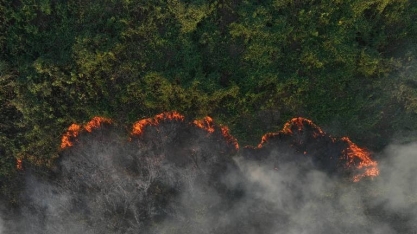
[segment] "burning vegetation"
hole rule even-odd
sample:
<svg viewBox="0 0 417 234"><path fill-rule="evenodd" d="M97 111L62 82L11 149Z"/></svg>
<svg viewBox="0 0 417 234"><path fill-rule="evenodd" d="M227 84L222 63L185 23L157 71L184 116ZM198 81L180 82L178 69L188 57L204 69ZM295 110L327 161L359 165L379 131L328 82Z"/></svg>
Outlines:
<svg viewBox="0 0 417 234"><path fill-rule="evenodd" d="M370 152L365 149L359 147L355 144L347 137L342 137L341 141L347 142L348 146L342 153L345 155L346 161L346 166L355 168L359 171L353 178L353 182L358 182L361 178L368 177L375 177L379 175L379 172L377 162L372 160Z"/></svg>
<svg viewBox="0 0 417 234"><path fill-rule="evenodd" d="M71 124L66 133L62 136L61 145L61 149L62 149L73 146L73 139L77 137L78 136L81 129L81 126L77 124Z"/></svg>
<svg viewBox="0 0 417 234"><path fill-rule="evenodd" d="M361 214L361 210L351 209L360 199L344 203L340 196L350 196L349 191L338 188L339 183L348 187L360 187L368 182L357 184L349 182L375 177L379 174L377 161L372 160L370 152L358 146L346 137L339 139L329 135L311 121L300 117L287 122L281 131L265 134L258 146L239 147L237 140L231 135L227 127L216 124L210 116L199 120L190 120L176 112L167 112L135 122L127 134L122 127L105 118L95 117L84 125L72 124L62 138L62 149L59 157L56 161L57 167L47 185L34 181L28 184L35 184L27 193L31 196L26 205L31 208L28 214L29 219L39 219L35 222L28 222L26 230L32 230L32 225L40 229L37 233L47 233L43 230L58 230L63 223L43 221L45 210L44 196L52 204L60 204L55 208L50 210L52 218L65 217L75 217L75 223L85 219L79 233L197 233L202 226L207 227L204 233L292 233L294 225L305 228L303 215L317 223L317 213L322 213L323 209L329 209L325 220L335 219L331 222L325 221L316 233L333 233L335 226L327 224L337 222L340 230L351 230L352 221L346 222L333 216L334 212L347 217ZM366 228L366 223L359 223L355 230ZM230 222L219 222L231 217ZM211 225L201 224L201 219ZM255 227L254 232L246 232Z"/></svg>
<svg viewBox="0 0 417 234"><path fill-rule="evenodd" d="M292 119L286 123L281 131L273 133L268 133L263 136L260 143L257 147L247 146L239 151L239 145L237 140L230 134L229 129L225 126L220 126L216 125L212 118L208 116L202 119L189 122L186 121L184 116L175 111L173 112L164 112L153 117L140 120L134 123L131 132L131 136L135 138L142 137L146 137L145 133L148 128L152 128L158 132L160 127L169 124L178 124L182 127L177 127L172 131L177 131L178 138L173 142L180 141L181 136L187 135L189 131L194 128L200 129L207 133L204 137L211 137L217 141L221 139L223 147L222 152L226 152L231 155L238 154L238 152L245 157L252 160L264 160L271 155L272 152L278 148L285 149L290 149L297 156L291 156L290 158L277 155L274 160L276 164L290 160L303 160L312 159L313 163L320 169L330 173L349 174L355 183L366 177L376 177L379 173L377 162L371 159L371 153L367 150L356 145L347 137L337 139L327 134L310 120L300 117ZM62 138L61 149L64 149L73 146L75 140L83 130L89 133L99 128L104 124L111 124L112 120L101 117L95 117L82 127L77 124L72 124ZM163 137L162 133L157 137L162 138L166 138L168 133Z"/></svg>
<svg viewBox="0 0 417 234"><path fill-rule="evenodd" d="M204 129L210 133L213 133L214 131L214 124L212 118L208 116L206 116L206 117L200 120L194 120L193 123L197 126L202 129Z"/></svg>
<svg viewBox="0 0 417 234"><path fill-rule="evenodd" d="M133 126L132 135L136 135L137 136L142 134L144 130L147 126L157 126L162 122L168 121L172 121L183 122L185 118L185 117L177 112L165 112L160 114L159 114L152 118L148 118L140 120L134 123Z"/></svg>
<svg viewBox="0 0 417 234"><path fill-rule="evenodd" d="M87 123L83 126L81 126L77 124L73 124L69 126L66 133L62 136L61 143L61 149L66 149L64 148L70 147L74 145L74 140L79 136L80 132L84 130L90 133L94 130L99 128L105 124L111 124L112 122L110 119L96 116L97 117L94 117Z"/></svg>
<svg viewBox="0 0 417 234"><path fill-rule="evenodd" d="M107 118L99 117L95 116L97 117L93 117L84 127L84 128L86 131L91 133L94 129L98 129L99 128L104 124L111 124L112 121L111 120Z"/></svg>
<svg viewBox="0 0 417 234"><path fill-rule="evenodd" d="M217 127L212 118L208 116L207 116L200 120L194 120L193 123L196 126L207 131L209 133L214 133L216 130L219 131L226 141L229 144L233 145L236 150L240 149L239 148L239 145L236 138L231 135L228 127L226 126L221 126Z"/></svg>
<svg viewBox="0 0 417 234"><path fill-rule="evenodd" d="M377 162L371 159L371 154L368 150L359 147L355 144L347 137L343 137L340 139L335 138L327 134L310 120L300 117L292 119L286 123L281 131L274 133L268 133L263 136L260 144L256 147L248 146L246 156L250 159L262 160L268 157L272 152L278 148L286 148L293 152L294 156L287 158L278 155L277 157L280 158L277 163L279 164L280 160L284 161L293 160L306 160L306 156L310 158L317 167L331 174L347 174L351 176L353 181L357 182L365 177L376 177L379 173Z"/></svg>

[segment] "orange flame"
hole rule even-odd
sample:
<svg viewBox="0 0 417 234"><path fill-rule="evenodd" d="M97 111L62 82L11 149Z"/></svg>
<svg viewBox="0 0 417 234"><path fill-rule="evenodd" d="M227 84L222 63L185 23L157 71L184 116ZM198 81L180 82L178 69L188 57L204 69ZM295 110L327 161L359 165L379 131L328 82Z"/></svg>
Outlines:
<svg viewBox="0 0 417 234"><path fill-rule="evenodd" d="M74 138L78 136L81 129L81 126L77 124L71 124L66 133L62 136L61 145L61 149L62 149L73 146L73 141L72 143L71 138Z"/></svg>
<svg viewBox="0 0 417 234"><path fill-rule="evenodd" d="M84 128L86 131L91 133L93 130L98 128L104 123L110 124L111 122L111 120L106 118L95 116L97 117L93 117L85 126L84 124Z"/></svg>
<svg viewBox="0 0 417 234"><path fill-rule="evenodd" d="M300 117L298 118L294 118L284 124L283 129L281 130L282 132L287 134L291 134L293 133L291 128L294 126L296 126L298 127L298 131L301 131L303 127L302 118Z"/></svg>
<svg viewBox="0 0 417 234"><path fill-rule="evenodd" d="M209 133L214 133L215 131L215 126L214 122L212 118L208 116L207 116L200 120L194 120L193 123L196 126L202 129L207 131ZM234 146L234 147L237 151L239 148L239 146L236 138L235 138L231 135L228 127L226 126L220 126L220 130L223 137L225 138L226 142Z"/></svg>
<svg viewBox="0 0 417 234"><path fill-rule="evenodd" d="M16 159L16 169L19 170L23 170L22 159Z"/></svg>
<svg viewBox="0 0 417 234"><path fill-rule="evenodd" d="M213 133L215 131L214 126L214 124L212 118L208 116L207 115L204 119L200 120L194 120L193 122L196 126L209 132L209 133Z"/></svg>
<svg viewBox="0 0 417 234"><path fill-rule="evenodd" d="M275 136L279 135L279 131L278 133L267 133L262 136L261 141L258 145L257 147L260 148L262 148L264 144L268 141L269 138L273 138ZM284 131L281 132L285 133Z"/></svg>
<svg viewBox="0 0 417 234"><path fill-rule="evenodd" d="M347 137L345 137L341 138L341 140L346 142L349 146L343 153L345 153L348 158L347 167L351 167L354 166L361 172L353 177L353 181L356 182L360 181L363 177L375 177L379 175L379 171L378 167L377 162L372 160L368 151L359 147L355 144Z"/></svg>
<svg viewBox="0 0 417 234"><path fill-rule="evenodd" d="M379 173L377 162L372 160L368 151L359 147L351 141L348 137L344 137L339 140L330 136L328 136L334 144L338 141L346 142L348 146L342 153L345 156L347 168L356 168L359 172L352 178L355 183L365 177L374 177L380 174ZM269 138L284 135L292 135L296 133L296 131L301 132L308 130L314 138L326 136L323 130L316 125L310 120L300 117L292 119L286 123L281 131L274 133L268 133L262 136L262 139L257 148L262 148ZM61 144L61 149L73 146L73 139L78 136L82 130L90 132L98 128L104 123L111 123L111 120L103 117L95 117L82 127L77 124L72 124L67 131L62 137ZM183 122L185 118L184 116L175 111L173 112L166 112L159 114L152 118L148 118L137 121L133 124L132 135L141 135L146 127L152 125L156 126L163 121L176 121ZM226 142L234 146L237 151L239 149L239 145L236 139L230 133L228 127L222 126L216 127L212 118L208 116L200 120L194 120L191 124L206 131L211 134L215 132L219 129ZM18 170L22 170L22 160L18 159L16 166ZM304 155L308 153L303 150Z"/></svg>
<svg viewBox="0 0 417 234"><path fill-rule="evenodd" d="M288 135L293 135L294 133L294 127L299 132L303 131L305 127L306 126L310 126L313 131L313 137L316 138L320 136L324 136L325 132L319 127L310 120L302 117L296 117L285 123L281 131L274 133L267 133L262 136L261 141L258 145L258 148L262 148L263 145L267 142L269 138L272 138L281 134Z"/></svg>
<svg viewBox="0 0 417 234"><path fill-rule="evenodd" d="M221 131L223 136L229 144L235 145L234 146L236 150L239 150L239 145L237 139L230 134L229 129L227 126L221 126Z"/></svg>
<svg viewBox="0 0 417 234"><path fill-rule="evenodd" d="M112 120L102 117L97 117L97 116L92 118L89 122L82 127L80 125L76 124L71 124L66 133L62 136L61 143L61 149L62 149L73 146L73 144L72 139L77 137L82 130L86 130L86 131L91 133L93 130L99 128L103 123L107 123L110 124Z"/></svg>
<svg viewBox="0 0 417 234"><path fill-rule="evenodd" d="M310 126L312 126L310 127L316 131L313 134L314 137L323 136L325 135L324 131L310 120L302 117L298 117L292 119L286 123L285 124L281 132L285 133L286 134L293 134L293 130L292 129L294 126L297 127L298 131L302 131L305 125Z"/></svg>
<svg viewBox="0 0 417 234"><path fill-rule="evenodd" d="M377 162L372 160L370 153L366 150L359 147L355 144L347 137L340 138L340 142L341 141L348 143L348 147L341 152L347 157L346 168L356 168L359 172L358 174L354 175L353 180L354 182L358 182L364 177L374 177L380 174L378 169ZM326 136L325 132L321 128L316 125L310 120L301 117L297 117L292 119L286 123L281 131L274 133L268 133L263 135L260 143L257 148L262 148L265 143L270 139L282 135L292 135L297 131L301 132L304 131L307 125L312 131L312 135L314 138ZM332 143L336 143L339 139L329 136ZM305 151L302 153L307 154L307 152Z"/></svg>
<svg viewBox="0 0 417 234"><path fill-rule="evenodd" d="M149 118L140 120L134 123L133 125L132 134L135 135L141 135L143 132L145 127L151 125L158 125L161 121L170 120L180 121L184 121L185 117L177 112L173 111L175 112L165 112L157 115L153 118Z"/></svg>

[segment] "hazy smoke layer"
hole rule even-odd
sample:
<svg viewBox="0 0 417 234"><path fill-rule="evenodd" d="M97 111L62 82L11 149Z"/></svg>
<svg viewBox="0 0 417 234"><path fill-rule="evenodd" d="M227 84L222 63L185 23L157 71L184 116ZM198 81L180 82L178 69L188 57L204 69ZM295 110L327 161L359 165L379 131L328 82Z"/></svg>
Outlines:
<svg viewBox="0 0 417 234"><path fill-rule="evenodd" d="M4 225L2 218L0 216L0 234L3 234L4 233L4 229L3 225Z"/></svg>
<svg viewBox="0 0 417 234"><path fill-rule="evenodd" d="M144 133L129 140L114 127L107 126L88 134L81 135L74 146L63 150L56 173L47 180L27 175L26 189L22 195L24 202L16 216L6 212L0 218L0 233L44 234L115 233L215 233L264 234L299 233L411 233L416 229L417 206L416 157L417 144L388 147L381 163L381 174L377 179L352 183L349 178L333 173L339 169L325 170L323 163L317 163L316 158L299 156L305 154L276 142L272 142L261 151L242 149L238 154L233 153L234 146L227 143L220 134L210 133L199 128L181 122L174 121L148 127ZM325 148L325 152L333 152L331 148Z"/></svg>
<svg viewBox="0 0 417 234"><path fill-rule="evenodd" d="M413 230L414 234L417 229L417 143L412 143L405 145L392 145L387 148L384 153L384 159L381 163L381 175L374 185L377 195L377 199L374 200L373 204L379 207L391 217L402 221L402 226L397 228L401 230Z"/></svg>

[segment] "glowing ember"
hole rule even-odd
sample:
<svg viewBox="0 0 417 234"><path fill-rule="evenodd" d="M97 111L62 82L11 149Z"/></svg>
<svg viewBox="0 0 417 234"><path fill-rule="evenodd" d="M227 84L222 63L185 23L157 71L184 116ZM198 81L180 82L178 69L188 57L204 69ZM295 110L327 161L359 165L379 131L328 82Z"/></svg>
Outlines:
<svg viewBox="0 0 417 234"><path fill-rule="evenodd" d="M379 175L379 172L377 162L372 160L368 151L359 147L355 144L347 137L343 137L341 140L347 143L349 147L343 152L347 157L347 167L354 167L360 172L354 176L353 181L357 182L364 177L374 177Z"/></svg>
<svg viewBox="0 0 417 234"><path fill-rule="evenodd" d="M200 128L204 129L210 133L213 133L215 131L214 126L214 124L212 118L208 116L207 115L204 119L200 120L194 120L193 123Z"/></svg>
<svg viewBox="0 0 417 234"><path fill-rule="evenodd" d="M68 129L66 133L62 136L61 145L61 149L62 149L73 146L73 141L72 143L71 139L77 137L81 129L81 126L77 124L72 124Z"/></svg>
<svg viewBox="0 0 417 234"><path fill-rule="evenodd" d="M22 160L21 159L17 159L16 162L16 169L19 170L23 170Z"/></svg>
<svg viewBox="0 0 417 234"><path fill-rule="evenodd" d="M132 134L135 135L141 135L143 132L145 127L151 125L157 125L162 121L168 121L166 120L173 121L184 121L185 117L177 112L173 111L175 112L165 112L157 115L153 118L149 118L140 120L134 123L133 125Z"/></svg>

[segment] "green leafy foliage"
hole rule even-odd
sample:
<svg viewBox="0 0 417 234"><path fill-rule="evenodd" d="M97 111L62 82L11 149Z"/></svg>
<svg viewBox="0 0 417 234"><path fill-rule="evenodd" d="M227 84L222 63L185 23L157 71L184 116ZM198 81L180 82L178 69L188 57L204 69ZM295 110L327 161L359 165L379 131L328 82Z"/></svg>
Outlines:
<svg viewBox="0 0 417 234"><path fill-rule="evenodd" d="M123 124L130 124L140 118L147 117L163 111L177 110L191 118L209 115L221 123L228 125L243 145L247 143L254 144L264 132L277 130L291 117L301 115L312 119L337 135L348 135L374 149L383 147L396 130L412 132L416 129L417 98L415 86L415 50L417 3L407 0L350 0L346 1L314 0L306 1L272 0L259 2L243 0L231 1L196 1L92 0L84 1L30 0L10 1L0 0L0 109L0 148L1 156L0 177L15 173L14 160L22 157L30 164L43 164L58 155L60 136L72 122L82 123L97 115L110 117Z"/></svg>

